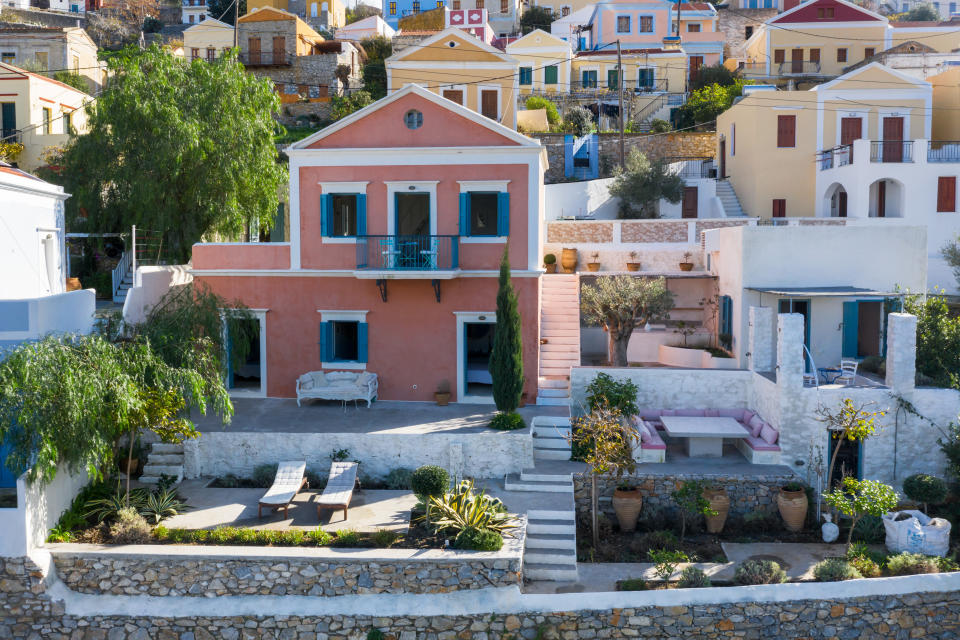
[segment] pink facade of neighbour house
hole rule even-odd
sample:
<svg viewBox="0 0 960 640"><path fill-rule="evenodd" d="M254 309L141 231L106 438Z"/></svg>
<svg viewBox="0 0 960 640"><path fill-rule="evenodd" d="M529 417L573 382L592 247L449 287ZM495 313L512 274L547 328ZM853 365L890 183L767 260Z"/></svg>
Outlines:
<svg viewBox="0 0 960 640"><path fill-rule="evenodd" d="M290 147L290 243L197 244L193 251L194 276L228 300L239 300L255 314L259 339L254 339L247 363L228 374L234 393L292 398L297 378L307 371L366 371L378 374L380 399L431 401L436 390L448 387L454 402L492 402L487 364L495 320L498 267L504 248L508 248L523 326L523 356L528 400L535 398L538 372L541 233L545 152L539 143L413 84Z"/></svg>

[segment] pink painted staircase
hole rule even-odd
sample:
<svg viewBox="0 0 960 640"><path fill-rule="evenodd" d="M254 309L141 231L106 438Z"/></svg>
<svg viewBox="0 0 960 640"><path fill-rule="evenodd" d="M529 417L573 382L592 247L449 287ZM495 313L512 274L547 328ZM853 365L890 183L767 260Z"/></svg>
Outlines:
<svg viewBox="0 0 960 640"><path fill-rule="evenodd" d="M570 367L580 366L580 327L579 276L575 274L547 274L541 278L541 298L540 355L537 404L567 406L570 399Z"/></svg>

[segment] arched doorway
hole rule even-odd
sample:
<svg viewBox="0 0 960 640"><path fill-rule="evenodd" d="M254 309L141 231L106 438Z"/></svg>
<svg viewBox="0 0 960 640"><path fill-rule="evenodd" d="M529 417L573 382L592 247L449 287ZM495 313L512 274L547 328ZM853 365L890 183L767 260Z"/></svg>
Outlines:
<svg viewBox="0 0 960 640"><path fill-rule="evenodd" d="M903 217L904 207L903 197L904 193L903 185L899 181L891 179L881 179L872 183L869 188L869 217Z"/></svg>
<svg viewBox="0 0 960 640"><path fill-rule="evenodd" d="M824 202L823 215L828 217L837 218L846 218L848 214L848 194L842 184L838 183L834 183L828 187L824 194Z"/></svg>

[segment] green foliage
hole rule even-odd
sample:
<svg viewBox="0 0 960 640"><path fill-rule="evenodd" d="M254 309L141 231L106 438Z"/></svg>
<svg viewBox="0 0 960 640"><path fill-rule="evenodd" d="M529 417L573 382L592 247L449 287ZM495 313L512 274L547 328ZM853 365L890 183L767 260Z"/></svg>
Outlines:
<svg viewBox="0 0 960 640"><path fill-rule="evenodd" d="M420 497L430 497L441 496L446 492L450 485L450 480L448 472L442 467L434 465L423 465L413 472L411 477L410 488L414 494Z"/></svg>
<svg viewBox="0 0 960 640"><path fill-rule="evenodd" d="M503 544L503 538L501 534L491 530L469 527L462 530L455 538L453 544L454 548L465 550L486 551L496 551L500 550Z"/></svg>
<svg viewBox="0 0 960 640"><path fill-rule="evenodd" d="M884 378L886 369L885 366L885 359L881 356L868 356L861 361L859 366L860 370L876 374Z"/></svg>
<svg viewBox="0 0 960 640"><path fill-rule="evenodd" d="M74 138L62 156L64 188L73 195L67 202L68 224L73 231L102 232L128 232L131 225L160 233L165 258L187 263L193 244L213 234L229 238L241 237L247 227L268 226L277 209L278 189L287 179L285 165L279 162L273 139L275 124L272 116L281 106L272 82L247 73L233 51L224 53L216 63L199 60L189 63L154 45L143 51L132 47L109 60L110 79L104 91L87 105L88 133Z"/></svg>
<svg viewBox="0 0 960 640"><path fill-rule="evenodd" d="M526 423L521 415L515 412L508 413L498 413L493 416L489 426L494 429L503 431L516 430L522 429L526 427Z"/></svg>
<svg viewBox="0 0 960 640"><path fill-rule="evenodd" d="M678 588L705 588L713 586L711 581L704 571L696 567L690 566L686 566L681 572L678 584Z"/></svg>
<svg viewBox="0 0 960 640"><path fill-rule="evenodd" d="M587 405L591 411L606 407L617 410L623 417L630 418L637 415L639 411L636 402L638 387L634 382L628 379L617 380L602 372L597 374L586 388Z"/></svg>
<svg viewBox="0 0 960 640"><path fill-rule="evenodd" d="M592 131L594 127L592 112L579 105L567 109L565 115L563 123L563 130L573 134L577 137L582 137Z"/></svg>
<svg viewBox="0 0 960 640"><path fill-rule="evenodd" d="M648 556L651 562L654 563L654 572L661 580L668 580L675 571L677 564L689 561L689 557L685 552L678 550L656 549L648 550Z"/></svg>
<svg viewBox="0 0 960 640"><path fill-rule="evenodd" d="M939 572L943 573L960 571L960 564L952 557L936 557L935 559L937 563Z"/></svg>
<svg viewBox="0 0 960 640"><path fill-rule="evenodd" d="M366 640L386 640L386 637L384 633L378 629L371 629L366 635ZM361 4L357 6L362 6Z"/></svg>
<svg viewBox="0 0 960 640"><path fill-rule="evenodd" d="M931 475L923 473L919 473L910 476L903 481L903 490L907 497L914 501L922 504L925 512L929 503L934 505L943 503L946 499L948 494L948 488L946 483L941 479Z"/></svg>
<svg viewBox="0 0 960 640"><path fill-rule="evenodd" d="M637 539L636 542L638 548L675 550L679 548L679 541L673 532L665 530L656 530L641 534Z"/></svg>
<svg viewBox="0 0 960 640"><path fill-rule="evenodd" d="M552 22L560 17L549 7L532 5L525 8L520 21L521 33L527 34L537 29L550 33Z"/></svg>
<svg viewBox="0 0 960 640"><path fill-rule="evenodd" d="M885 559L885 555L872 552L865 543L858 542L851 545L847 551L846 558L850 565L859 572L861 576L866 578L879 577L881 573L880 563Z"/></svg>
<svg viewBox="0 0 960 640"><path fill-rule="evenodd" d="M718 513L710 507L710 502L704 497L703 493L708 484L701 480L691 481L682 482L677 489L671 492L671 496L681 510L681 528L680 541L684 541L687 519L701 515L706 516L714 516Z"/></svg>
<svg viewBox="0 0 960 640"><path fill-rule="evenodd" d="M235 10L239 16L244 16L247 12L247 0L236 0L239 4L238 8L234 8L232 0L208 0L207 4L209 15L218 20L233 26Z"/></svg>
<svg viewBox="0 0 960 640"><path fill-rule="evenodd" d="M380 548L385 548L389 547L393 544L400 538L400 534L391 530L380 528L373 534L372 538L374 545Z"/></svg>
<svg viewBox="0 0 960 640"><path fill-rule="evenodd" d="M376 100L385 97L387 91L385 61L392 53L392 41L382 36L362 40L360 43L367 55L367 60L362 69L362 74L365 90L370 93L372 98ZM357 4L358 8L364 6Z"/></svg>
<svg viewBox="0 0 960 640"><path fill-rule="evenodd" d="M381 15L381 11L379 8L357 2L353 7L347 6L345 12L345 24L350 24L371 16Z"/></svg>
<svg viewBox="0 0 960 640"><path fill-rule="evenodd" d="M127 507L117 511L116 518L110 527L109 533L112 541L118 544L145 544L152 541L152 530L145 518L132 507Z"/></svg>
<svg viewBox="0 0 960 640"><path fill-rule="evenodd" d="M957 238L947 243L942 247L940 252L943 259L951 268L958 285L960 285L960 235Z"/></svg>
<svg viewBox="0 0 960 640"><path fill-rule="evenodd" d="M778 563L768 560L751 559L740 564L735 571L734 580L737 585L752 585L777 584L785 582L787 578L785 571L783 571Z"/></svg>
<svg viewBox="0 0 960 640"><path fill-rule="evenodd" d="M255 466L252 476L252 480L255 485L260 488L269 488L275 479L278 466L276 463L270 464L269 463Z"/></svg>
<svg viewBox="0 0 960 640"><path fill-rule="evenodd" d="M851 540L862 543L869 544L882 544L885 540L885 528L881 517L869 514L862 517L856 525Z"/></svg>
<svg viewBox="0 0 960 640"><path fill-rule="evenodd" d="M84 517L93 518L98 522L116 519L120 510L130 507L138 511L145 507L148 494L147 490L141 488L132 490L128 494L124 492L120 493L119 488L115 494L90 500L84 507Z"/></svg>
<svg viewBox="0 0 960 640"><path fill-rule="evenodd" d="M952 315L943 295L927 295L925 301L922 296L907 296L904 305L905 311L918 317L916 359L917 373L930 379L935 386L960 390L960 316Z"/></svg>
<svg viewBox="0 0 960 640"><path fill-rule="evenodd" d="M346 448L336 449L331 452L330 457L331 461L336 462L340 462L349 460L350 454L350 450Z"/></svg>
<svg viewBox="0 0 960 640"><path fill-rule="evenodd" d="M334 121L339 120L373 103L373 98L370 92L363 90L353 92L346 96L331 96L331 116Z"/></svg>
<svg viewBox="0 0 960 640"><path fill-rule="evenodd" d="M143 22L141 31L144 33L159 33L164 26L162 21L152 16L146 16Z"/></svg>
<svg viewBox="0 0 960 640"><path fill-rule="evenodd" d="M46 540L49 543L66 543L71 542L74 538L72 531L67 527L57 524L50 532Z"/></svg>
<svg viewBox="0 0 960 640"><path fill-rule="evenodd" d="M840 558L828 558L815 565L813 571L815 579L820 582L834 582L854 579L858 579L863 577L860 573L851 563L844 559Z"/></svg>
<svg viewBox="0 0 960 640"><path fill-rule="evenodd" d="M662 199L674 204L682 200L684 185L683 178L669 170L669 165L660 160L650 162L646 156L636 149L632 149L626 160L626 170L618 174L610 188L610 194L619 198L618 216L622 219L659 218L658 203Z"/></svg>
<svg viewBox="0 0 960 640"><path fill-rule="evenodd" d="M661 134L669 132L671 130L671 126L669 122L660 118L656 118L650 121L650 133L657 134Z"/></svg>
<svg viewBox="0 0 960 640"><path fill-rule="evenodd" d="M545 265L556 264L556 255L551 253L544 255L544 263Z"/></svg>
<svg viewBox="0 0 960 640"><path fill-rule="evenodd" d="M305 531L298 529L291 529L286 531L283 531L279 543L284 546L301 546L306 538Z"/></svg>
<svg viewBox="0 0 960 640"><path fill-rule="evenodd" d="M274 135L274 144L286 145L300 140L316 132L318 127L306 125L304 126L288 127L277 123L277 130Z"/></svg>
<svg viewBox="0 0 960 640"><path fill-rule="evenodd" d="M183 513L187 508L185 502L181 500L175 490L164 490L160 491L152 492L146 497L144 504L138 511L149 521L155 525L160 523L163 519Z"/></svg>
<svg viewBox="0 0 960 640"><path fill-rule="evenodd" d="M617 590L622 591L644 591L648 590L647 582L641 578L631 578L622 580L617 583Z"/></svg>
<svg viewBox="0 0 960 640"><path fill-rule="evenodd" d="M581 450L585 451L584 460L591 467L590 471L592 476L613 475L619 479L626 473L632 473L636 468L636 463L632 456L632 448L639 436L632 422L622 420L622 415L619 410L602 406L575 420L569 437L572 445L576 445Z"/></svg>
<svg viewBox="0 0 960 640"><path fill-rule="evenodd" d="M724 87L728 87L736 84L738 77L736 73L727 69L721 62L714 65L700 67L695 77L690 83L690 90L695 91L714 84Z"/></svg>
<svg viewBox="0 0 960 640"><path fill-rule="evenodd" d="M916 22L937 21L941 20L938 10L931 3L915 4L909 11L896 15L897 21L911 21Z"/></svg>
<svg viewBox="0 0 960 640"><path fill-rule="evenodd" d="M394 468L386 476L383 481L386 489L391 490L410 490L413 473L412 469L404 468Z"/></svg>
<svg viewBox="0 0 960 640"><path fill-rule="evenodd" d="M467 529L489 530L501 535L508 530L515 528L515 517L509 514L501 501L486 494L485 489L475 493L473 480L464 480L451 491L440 496L430 496L428 502L431 515L430 524L437 533L458 534Z"/></svg>
<svg viewBox="0 0 960 640"><path fill-rule="evenodd" d="M602 326L608 334L608 355L612 366L627 367L627 345L635 327L665 319L674 305L673 295L667 288L665 278L639 278L627 276L601 276L591 285L583 285L581 289L581 312L586 322Z"/></svg>
<svg viewBox="0 0 960 640"><path fill-rule="evenodd" d="M738 79L734 83L726 86L714 83L692 91L686 103L676 110L676 116L677 128L682 128L713 123L720 114L732 106L734 99L742 95L743 86L750 82Z"/></svg>
<svg viewBox="0 0 960 640"><path fill-rule="evenodd" d="M518 308L518 300L510 279L509 249L505 246L501 258L496 301L496 322L492 348L488 367L492 378L492 393L497 409L503 413L512 413L519 406L524 384L523 351L521 318Z"/></svg>
<svg viewBox="0 0 960 640"><path fill-rule="evenodd" d="M361 539L360 535L356 530L350 529L342 529L335 532L335 538L333 542L333 546L342 547L356 547L360 545Z"/></svg>
<svg viewBox="0 0 960 640"><path fill-rule="evenodd" d="M879 517L896 508L899 500L897 493L893 488L877 481L867 479L861 480L851 476L843 477L839 487L823 496L825 502L836 509L840 513L850 517L852 521L848 537L848 545L852 540L852 535L858 521L866 515L871 515Z"/></svg>
<svg viewBox="0 0 960 640"><path fill-rule="evenodd" d="M318 526L316 529L307 533L308 540L317 546L326 546L330 544L333 539L333 536Z"/></svg>
<svg viewBox="0 0 960 640"><path fill-rule="evenodd" d="M546 109L547 120L550 125L558 125L561 120L558 109L555 103L546 98L539 96L531 96L526 101L525 105L527 110Z"/></svg>
<svg viewBox="0 0 960 640"><path fill-rule="evenodd" d="M938 439L938 444L947 459L947 471L953 482L960 482L960 422L949 423L942 432L942 437Z"/></svg>
<svg viewBox="0 0 960 640"><path fill-rule="evenodd" d="M86 78L77 73L68 71L58 71L53 74L53 79L57 81L68 85L76 89L85 93L90 93L90 87Z"/></svg>
<svg viewBox="0 0 960 640"><path fill-rule="evenodd" d="M840 450L845 442L862 442L876 433L878 429L876 419L886 415L883 411L873 412L868 410L868 404L855 405L850 398L844 398L839 408L835 410L823 405L817 411L818 420L826 425L830 437L837 441L827 469L827 487L833 487L834 471Z"/></svg>
<svg viewBox="0 0 960 640"><path fill-rule="evenodd" d="M923 555L906 552L887 557L886 562L886 569L889 574L893 576L921 574L930 574L939 572L939 565L936 558Z"/></svg>

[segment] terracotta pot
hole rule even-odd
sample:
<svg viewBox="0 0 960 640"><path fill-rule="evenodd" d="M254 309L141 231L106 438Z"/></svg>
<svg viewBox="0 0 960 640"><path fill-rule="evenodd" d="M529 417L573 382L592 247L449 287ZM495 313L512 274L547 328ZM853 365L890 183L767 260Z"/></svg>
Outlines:
<svg viewBox="0 0 960 640"><path fill-rule="evenodd" d="M545 269L546 273L550 273L551 274L556 273L557 266L556 263L552 263L546 264L545 262Z"/></svg>
<svg viewBox="0 0 960 640"><path fill-rule="evenodd" d="M640 263L638 262L628 262L627 264L626 262L627 269L628 271L635 272L639 271L640 267Z"/></svg>
<svg viewBox="0 0 960 640"><path fill-rule="evenodd" d="M66 291L70 292L82 289L82 286L79 278L73 277L67 277L66 280Z"/></svg>
<svg viewBox="0 0 960 640"><path fill-rule="evenodd" d="M577 263L577 250L573 249L563 248L561 254L561 258L560 263L564 273L574 273Z"/></svg>
<svg viewBox="0 0 960 640"><path fill-rule="evenodd" d="M717 516L706 516L706 526L708 533L717 534L722 531L729 512L730 500L725 489L719 489L708 489L703 492L704 497L710 504L711 509L717 512Z"/></svg>
<svg viewBox="0 0 960 640"><path fill-rule="evenodd" d="M781 515L788 531L795 532L800 531L803 527L805 521L808 508L808 500L805 491L788 491L781 488L777 498L777 504Z"/></svg>
<svg viewBox="0 0 960 640"><path fill-rule="evenodd" d="M635 530L637 521L642 507L642 496L639 489L634 488L629 490L621 489L615 489L612 500L613 506L618 520L621 531L630 532Z"/></svg>
<svg viewBox="0 0 960 640"><path fill-rule="evenodd" d="M587 264L587 267L590 272L595 272L599 271L600 266L600 262L592 262Z"/></svg>
<svg viewBox="0 0 960 640"><path fill-rule="evenodd" d="M689 262L683 262L679 263L679 268L683 271L688 272L693 270L694 264Z"/></svg>
<svg viewBox="0 0 960 640"><path fill-rule="evenodd" d="M436 403L440 406L447 406L451 395L450 392L436 392L434 393Z"/></svg>
<svg viewBox="0 0 960 640"><path fill-rule="evenodd" d="M128 459L121 459L118 464L120 471L130 476L135 475L139 466L139 458L130 458Z"/></svg>

